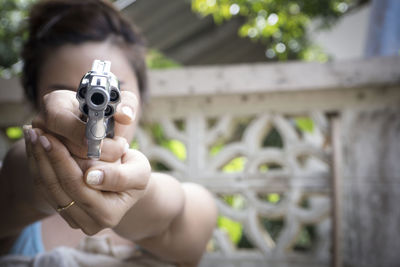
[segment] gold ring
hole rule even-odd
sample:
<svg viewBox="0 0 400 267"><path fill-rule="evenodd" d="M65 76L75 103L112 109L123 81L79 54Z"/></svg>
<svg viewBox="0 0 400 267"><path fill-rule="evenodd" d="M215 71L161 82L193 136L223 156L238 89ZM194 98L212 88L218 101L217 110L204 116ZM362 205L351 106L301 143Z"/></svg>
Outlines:
<svg viewBox="0 0 400 267"><path fill-rule="evenodd" d="M74 202L76 201L71 201L70 203L65 206L61 207L59 207L55 210L57 210L57 212L59 212L63 211L67 209L76 203Z"/></svg>

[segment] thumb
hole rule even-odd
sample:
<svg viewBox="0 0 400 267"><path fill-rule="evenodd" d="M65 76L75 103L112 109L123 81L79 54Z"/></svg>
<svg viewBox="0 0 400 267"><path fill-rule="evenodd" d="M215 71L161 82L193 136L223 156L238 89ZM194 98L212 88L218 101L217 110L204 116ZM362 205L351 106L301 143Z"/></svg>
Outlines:
<svg viewBox="0 0 400 267"><path fill-rule="evenodd" d="M151 173L150 165L147 159L139 152L135 150L129 149L124 155L122 159L122 163L113 163L102 165L93 166L86 171L85 178L87 185L95 189L103 191L122 192L133 189L138 190L144 190L146 187Z"/></svg>
<svg viewBox="0 0 400 267"><path fill-rule="evenodd" d="M115 121L119 123L124 125L128 125L134 122L138 110L139 102L137 97L133 92L127 91L122 91L121 94L121 102L117 107L116 113L114 115Z"/></svg>

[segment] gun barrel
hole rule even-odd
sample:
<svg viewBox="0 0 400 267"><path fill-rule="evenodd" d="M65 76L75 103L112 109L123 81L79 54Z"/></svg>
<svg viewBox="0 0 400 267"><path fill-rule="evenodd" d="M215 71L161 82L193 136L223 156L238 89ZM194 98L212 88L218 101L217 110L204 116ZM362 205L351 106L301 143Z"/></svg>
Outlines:
<svg viewBox="0 0 400 267"><path fill-rule="evenodd" d="M79 87L76 96L80 104L80 110L85 115L86 121L86 137L88 141L88 150L87 157L94 159L99 159L101 152L101 143L108 133L111 137L113 134L113 127L114 123L109 123L109 120L112 121L112 117L120 100L120 94L119 83L115 75L111 73L111 62L109 61L94 60L91 71L85 74L82 79Z"/></svg>

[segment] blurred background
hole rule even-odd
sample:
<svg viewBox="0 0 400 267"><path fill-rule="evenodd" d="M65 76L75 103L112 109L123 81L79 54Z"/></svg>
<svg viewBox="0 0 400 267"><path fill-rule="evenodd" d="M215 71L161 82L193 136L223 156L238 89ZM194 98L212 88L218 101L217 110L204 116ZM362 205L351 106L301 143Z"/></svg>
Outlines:
<svg viewBox="0 0 400 267"><path fill-rule="evenodd" d="M202 65L299 60L324 62L337 59L361 58L365 53L368 29L371 15L371 0L276 0L272 1L260 0L171 0L166 2L157 0L118 0L114 3L132 21L137 24L146 37L150 48L148 60L150 68L159 68L183 65ZM0 75L5 78L18 73L21 66L18 56L22 43L26 36L24 28L29 7L37 0L1 0L0 18Z"/></svg>
<svg viewBox="0 0 400 267"><path fill-rule="evenodd" d="M396 225L400 216L391 214L396 197L384 199L388 191L358 191L360 187L348 192L335 183L340 180L337 171L334 136L342 141L348 155L361 154L353 144L364 145L381 139L382 133L372 133L381 126L368 121L360 128L355 127L356 115L347 116L346 111L369 107L387 108L398 100L400 37L399 0L156 0L115 0L114 4L143 32L148 44L147 63L150 69L154 104L147 111L157 110L153 118L142 125L143 132L147 132L148 140L139 136L132 146L149 153L153 169L169 172L181 180L198 182L208 187L216 196L221 213L218 220L218 228L208 247L209 256L204 266L259 266L268 259L273 266L340 266L343 253L345 266L391 266L399 257L391 253L386 265L379 258L388 246L400 248L399 242L395 241L382 244L388 240L388 235L379 236L375 232L377 221ZM2 131L0 159L4 156L8 147L22 136L19 113L23 113L21 91L17 84L17 78L22 66L18 55L27 34L25 30L28 9L36 0L0 0L0 53L1 125ZM374 215L363 213L356 222L350 220L358 210L364 196L370 203L367 210L374 206ZM342 117L343 131L354 138L342 140L334 125L333 117ZM357 157L343 178L356 176L357 162L365 162L361 169L367 170L368 161ZM211 135L203 153L199 147L193 150L208 160L190 152L204 140L198 137L198 132ZM381 250L371 245L371 251L358 248L377 238ZM399 121L397 110L389 119L395 128ZM149 142L169 152L163 153L148 146ZM227 100L219 98L221 84L226 87L222 94ZM258 147L252 152L240 152L250 146ZM341 222L344 226L345 238L340 239ZM392 136L388 147L399 136L396 131ZM340 210L340 198L349 208ZM191 116L190 110L197 110L201 115ZM266 153L262 160L258 155L258 149ZM212 165L209 170L204 167L202 160ZM390 56L386 59L373 60L377 56ZM383 207L389 208L381 214L376 211ZM363 142L357 143L364 134L368 137ZM387 158L396 159L397 150ZM248 136L253 137L257 144L250 143ZM342 182L350 189L352 182ZM368 254L378 261L368 261ZM289 91L300 92L284 96ZM388 174L395 182L396 175ZM335 195L339 190L344 196Z"/></svg>

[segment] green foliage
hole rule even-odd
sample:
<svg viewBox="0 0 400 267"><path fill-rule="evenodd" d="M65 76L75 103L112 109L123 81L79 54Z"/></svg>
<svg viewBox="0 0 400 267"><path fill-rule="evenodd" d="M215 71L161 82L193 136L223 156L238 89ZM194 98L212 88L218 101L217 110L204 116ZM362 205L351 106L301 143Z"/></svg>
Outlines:
<svg viewBox="0 0 400 267"><path fill-rule="evenodd" d="M22 138L23 134L22 128L20 127L10 127L6 128L6 134L8 138L12 140L16 140Z"/></svg>
<svg viewBox="0 0 400 267"><path fill-rule="evenodd" d="M28 15L28 11L31 5L36 0L0 0L0 77L5 77L7 78L19 72L22 64L17 64L22 46L23 42L27 37L27 33L25 30L25 22Z"/></svg>
<svg viewBox="0 0 400 267"><path fill-rule="evenodd" d="M184 144L180 141L175 139L169 139L165 136L164 131L160 124L152 124L154 125L150 125L148 130L151 132L155 143L167 149L173 153L177 158L183 161L186 159L186 148Z"/></svg>
<svg viewBox="0 0 400 267"><path fill-rule="evenodd" d="M227 217L223 216L219 216L218 218L218 222L217 223L219 228L225 230L228 235L233 244L238 244L241 239L242 235L243 227L241 223L232 220Z"/></svg>
<svg viewBox="0 0 400 267"><path fill-rule="evenodd" d="M255 41L261 42L266 45L266 57L275 60L299 59L318 61L326 61L328 58L319 48L311 44L307 36L307 28L312 19L319 21L319 28L326 28L330 26L339 18L351 7L355 6L360 2L357 0L192 0L192 9L204 16L212 15L215 22L218 24L236 17L240 17L243 23L239 30L238 34L243 37L247 37Z"/></svg>
<svg viewBox="0 0 400 267"><path fill-rule="evenodd" d="M224 166L222 170L225 172L231 173L235 172L239 172L243 171L245 163L246 163L246 158L244 157L237 157L233 159L228 163Z"/></svg>
<svg viewBox="0 0 400 267"><path fill-rule="evenodd" d="M301 131L306 132L312 133L314 130L314 122L309 118L306 117L296 118L295 121L296 125Z"/></svg>
<svg viewBox="0 0 400 267"><path fill-rule="evenodd" d="M139 149L139 143L135 140L133 140L130 145L130 148L135 149Z"/></svg>
<svg viewBox="0 0 400 267"><path fill-rule="evenodd" d="M184 161L186 158L186 148L184 144L178 140L172 139L170 140L166 140L168 141L164 142L163 146L172 152L179 160Z"/></svg>
<svg viewBox="0 0 400 267"><path fill-rule="evenodd" d="M147 66L151 69L161 69L174 68L181 67L181 65L175 61L171 59L168 58L159 51L157 50L152 49L150 50L149 50L146 56L146 60Z"/></svg>
<svg viewBox="0 0 400 267"><path fill-rule="evenodd" d="M210 155L213 156L214 156L220 152L220 151L224 146L224 144L222 143L218 143L220 144L217 144L211 147L210 151Z"/></svg>
<svg viewBox="0 0 400 267"><path fill-rule="evenodd" d="M280 199L280 195L276 193L270 193L272 194L268 194L267 200L269 201L267 202L274 203L278 203Z"/></svg>
<svg viewBox="0 0 400 267"><path fill-rule="evenodd" d="M18 74L21 70L22 64L20 61L20 54L23 43L28 38L28 33L26 30L26 25L27 19L31 5L38 0L0 0L0 77L9 78ZM181 66L180 64L166 57L160 52L156 50L149 50L146 59L147 64L149 68L154 69L176 68Z"/></svg>
<svg viewBox="0 0 400 267"><path fill-rule="evenodd" d="M316 235L315 230L315 226L313 225L309 225L307 226L303 226L300 231L295 242L294 250L299 251L308 251L312 249L313 245L314 244L315 244Z"/></svg>
<svg viewBox="0 0 400 267"><path fill-rule="evenodd" d="M277 130L276 128L272 128L270 132L268 134L263 141L262 146L265 147L274 147L281 148L284 146L283 141L283 140L280 134Z"/></svg>
<svg viewBox="0 0 400 267"><path fill-rule="evenodd" d="M219 215L217 224L220 229L222 229L227 232L227 233L231 240L234 244L238 244L242 237L243 233L243 228L242 224L224 216L220 216ZM230 206L235 209L243 209L245 205L245 199L240 195L227 195L222 198L226 204Z"/></svg>

